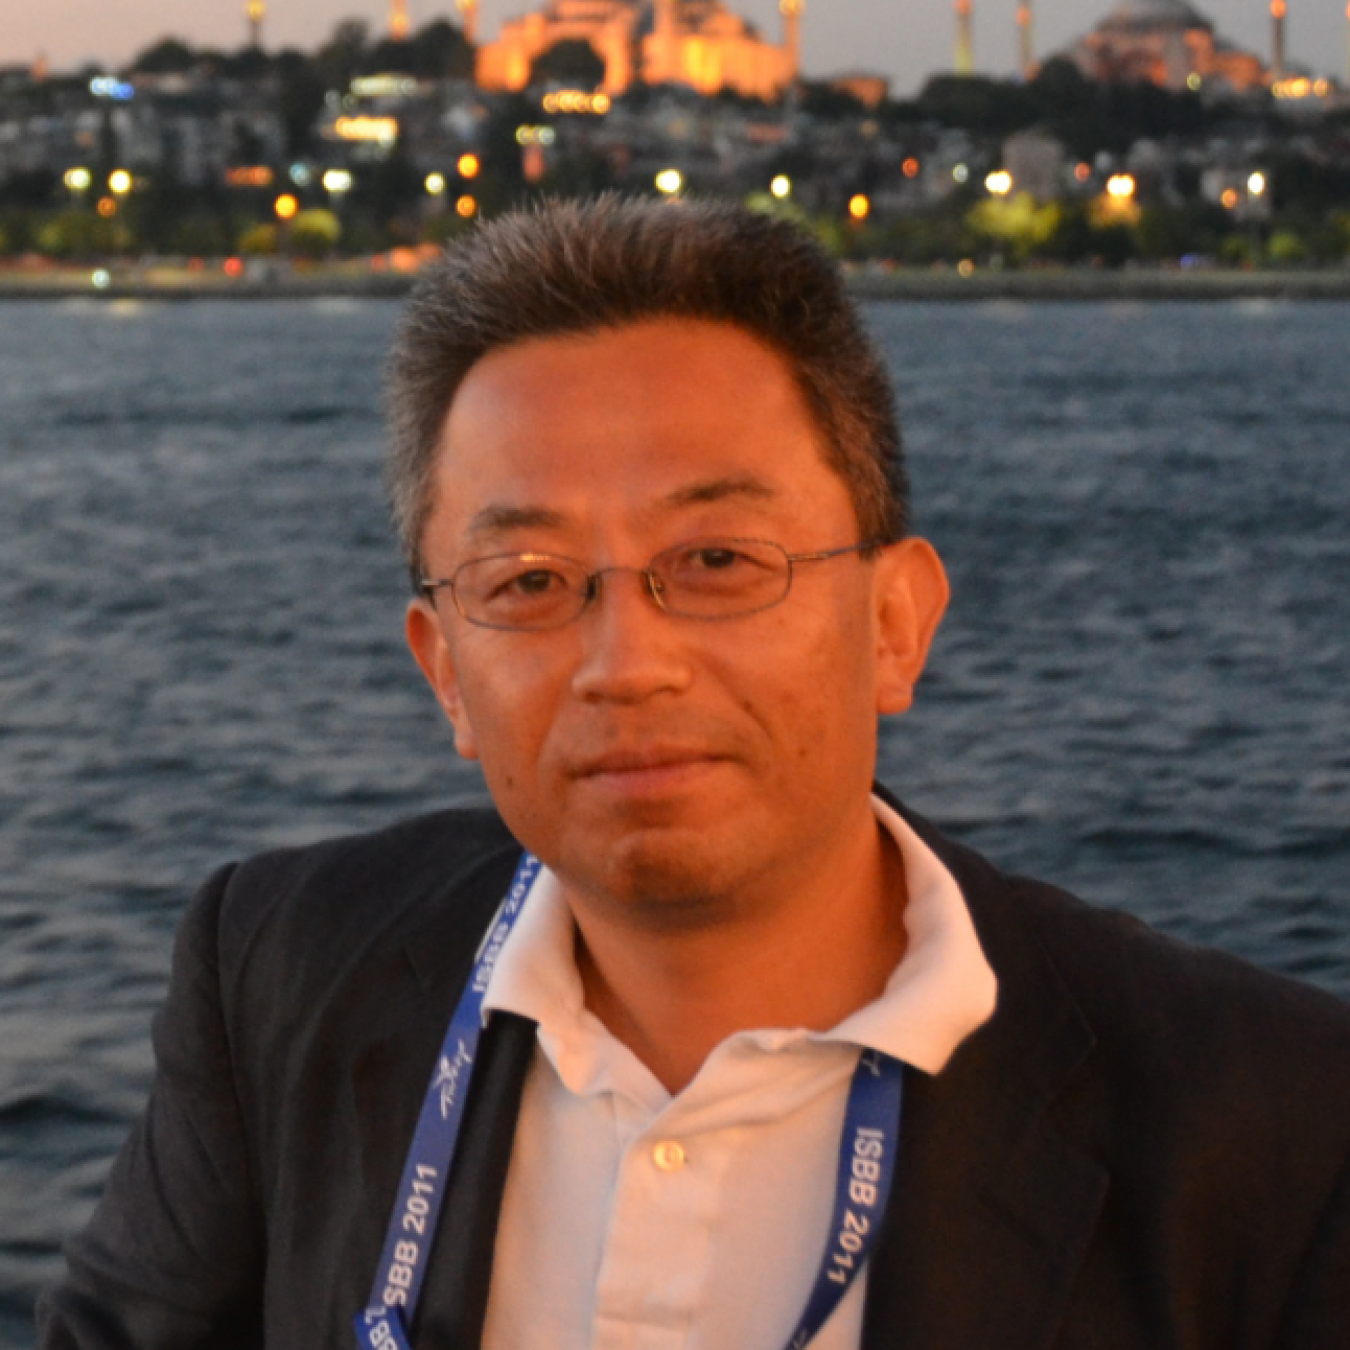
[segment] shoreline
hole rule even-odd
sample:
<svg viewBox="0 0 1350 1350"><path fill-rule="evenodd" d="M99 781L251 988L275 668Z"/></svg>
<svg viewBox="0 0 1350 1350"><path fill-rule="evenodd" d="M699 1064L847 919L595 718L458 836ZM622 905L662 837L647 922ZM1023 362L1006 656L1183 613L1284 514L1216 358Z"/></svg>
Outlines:
<svg viewBox="0 0 1350 1350"><path fill-rule="evenodd" d="M868 266L847 271L848 289L860 300L961 302L1005 300L1027 302L1096 301L1222 301L1241 300L1350 301L1350 266L1325 269L1251 271L1150 269L1101 270L1077 269L1024 271L981 269L966 277L954 269L885 269ZM0 272L0 302L85 299L100 301L283 300L330 298L399 299L407 295L415 279L413 274L330 269L238 278L179 269L154 268L144 272L109 273L103 286L93 284L94 269L38 273Z"/></svg>

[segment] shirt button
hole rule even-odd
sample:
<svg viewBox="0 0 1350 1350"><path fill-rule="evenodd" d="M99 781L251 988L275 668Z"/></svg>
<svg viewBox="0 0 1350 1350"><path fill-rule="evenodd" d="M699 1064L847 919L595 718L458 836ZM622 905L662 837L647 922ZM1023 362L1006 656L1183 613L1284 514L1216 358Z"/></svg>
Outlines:
<svg viewBox="0 0 1350 1350"><path fill-rule="evenodd" d="M677 1141L667 1140L655 1144L653 1151L653 1161L660 1170L667 1172L673 1172L682 1168L688 1159L684 1149Z"/></svg>

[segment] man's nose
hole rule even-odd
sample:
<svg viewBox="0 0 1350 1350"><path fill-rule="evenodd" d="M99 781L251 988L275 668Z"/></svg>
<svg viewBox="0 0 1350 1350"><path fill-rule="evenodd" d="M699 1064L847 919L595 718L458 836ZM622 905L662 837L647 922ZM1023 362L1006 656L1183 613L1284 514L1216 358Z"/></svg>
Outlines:
<svg viewBox="0 0 1350 1350"><path fill-rule="evenodd" d="M665 612L656 599L660 582L641 569L612 568L595 575L595 595L577 622L582 654L573 676L573 692L580 698L633 702L663 691L677 691L687 686L691 674L681 622Z"/></svg>

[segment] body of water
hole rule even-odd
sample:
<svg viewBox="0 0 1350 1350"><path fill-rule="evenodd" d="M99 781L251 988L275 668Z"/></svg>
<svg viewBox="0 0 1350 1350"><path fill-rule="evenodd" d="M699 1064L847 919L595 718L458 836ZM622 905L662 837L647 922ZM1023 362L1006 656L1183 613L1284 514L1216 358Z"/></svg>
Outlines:
<svg viewBox="0 0 1350 1350"><path fill-rule="evenodd" d="M32 1298L59 1273L58 1244L84 1221L149 1084L148 1022L163 991L174 927L189 892L213 865L265 848L378 825L479 791L401 643L405 579L385 525L379 482L378 372L398 308L387 301L314 301L246 304L51 303L0 307L0 1347L29 1345ZM1347 996L1350 991L1350 384L1344 369L1350 306L1247 301L1212 305L1073 304L879 305L868 310L901 390L921 530L936 542L953 576L953 604L913 713L885 729L881 775L915 807L1002 863Z"/></svg>

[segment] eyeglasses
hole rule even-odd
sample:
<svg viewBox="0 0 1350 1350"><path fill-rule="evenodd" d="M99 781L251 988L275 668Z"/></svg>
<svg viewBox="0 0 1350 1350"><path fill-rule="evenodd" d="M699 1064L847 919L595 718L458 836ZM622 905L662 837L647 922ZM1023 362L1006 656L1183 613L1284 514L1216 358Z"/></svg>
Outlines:
<svg viewBox="0 0 1350 1350"><path fill-rule="evenodd" d="M561 627L577 619L600 594L602 578L612 573L632 572L641 577L654 604L669 614L701 621L741 618L781 603L790 592L795 566L880 548L884 541L872 540L822 552L791 554L774 542L734 538L710 538L686 542L660 552L643 568L610 567L591 572L574 559L536 552L503 554L467 561L447 579L421 579L421 590L434 604L437 590L448 589L460 614L473 625L509 631L541 631Z"/></svg>

